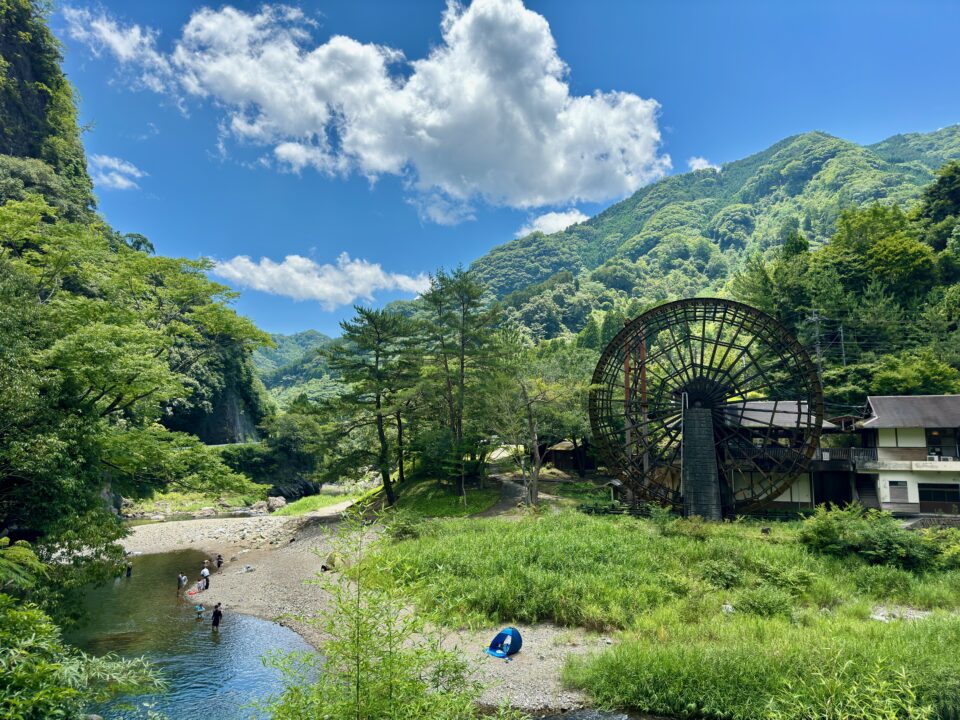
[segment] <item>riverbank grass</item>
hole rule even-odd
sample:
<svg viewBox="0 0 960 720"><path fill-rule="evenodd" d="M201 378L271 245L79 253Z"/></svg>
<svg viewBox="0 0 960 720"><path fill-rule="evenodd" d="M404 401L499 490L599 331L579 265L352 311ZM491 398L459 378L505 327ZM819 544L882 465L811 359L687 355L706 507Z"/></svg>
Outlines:
<svg viewBox="0 0 960 720"><path fill-rule="evenodd" d="M279 516L299 516L311 512L319 510L348 501L356 500L356 496L350 495L318 494L304 497L292 502L277 510L272 514Z"/></svg>
<svg viewBox="0 0 960 720"><path fill-rule="evenodd" d="M207 507L214 507L221 511L225 510L246 508L267 498L268 485L258 486L251 484L252 492L243 494L228 494L224 495L195 492L187 492L171 491L157 494L134 502L131 507L123 509L126 515L175 514L195 512Z"/></svg>
<svg viewBox="0 0 960 720"><path fill-rule="evenodd" d="M408 481L398 487L396 509L424 517L461 517L484 512L496 504L500 496L499 484L495 484L484 488L468 487L465 498L458 493L456 487L450 483L443 483L435 479L423 478Z"/></svg>
<svg viewBox="0 0 960 720"><path fill-rule="evenodd" d="M956 676L956 648L960 638L960 572L946 568L916 573L893 565L871 564L856 554L837 556L815 552L802 542L800 523L776 525L767 534L751 523L708 524L692 520L645 520L626 517L593 517L574 512L545 512L514 519L454 519L429 521L385 544L368 560L384 582L398 583L441 623L457 626L547 622L619 633L617 642L607 652L568 662L566 682L586 690L601 705L680 717L798 719L810 717L879 718L955 717L960 708L960 680ZM870 618L882 606L932 614L924 620L881 622Z"/></svg>

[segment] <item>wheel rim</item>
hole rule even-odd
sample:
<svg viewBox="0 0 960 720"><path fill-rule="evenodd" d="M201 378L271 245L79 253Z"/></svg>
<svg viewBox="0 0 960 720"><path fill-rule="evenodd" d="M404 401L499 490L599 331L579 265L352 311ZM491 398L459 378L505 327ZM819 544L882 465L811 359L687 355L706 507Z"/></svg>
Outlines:
<svg viewBox="0 0 960 720"><path fill-rule="evenodd" d="M642 499L678 506L682 503L683 406L710 409L719 476L724 495L724 512L741 512L754 509L778 497L808 466L819 444L823 412L822 388L813 362L793 336L775 318L742 303L712 298L696 298L660 305L628 323L603 351L594 374L588 403L593 432L606 463Z"/></svg>

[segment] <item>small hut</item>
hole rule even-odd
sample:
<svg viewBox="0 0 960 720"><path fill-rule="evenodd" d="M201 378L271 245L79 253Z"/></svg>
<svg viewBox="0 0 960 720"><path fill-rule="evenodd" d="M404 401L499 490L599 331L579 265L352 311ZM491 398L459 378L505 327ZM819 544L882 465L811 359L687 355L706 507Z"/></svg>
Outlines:
<svg viewBox="0 0 960 720"><path fill-rule="evenodd" d="M546 448L542 455L544 464L550 464L558 470L571 471L581 473L596 469L596 464L587 451L587 442L577 445L571 440L565 439Z"/></svg>

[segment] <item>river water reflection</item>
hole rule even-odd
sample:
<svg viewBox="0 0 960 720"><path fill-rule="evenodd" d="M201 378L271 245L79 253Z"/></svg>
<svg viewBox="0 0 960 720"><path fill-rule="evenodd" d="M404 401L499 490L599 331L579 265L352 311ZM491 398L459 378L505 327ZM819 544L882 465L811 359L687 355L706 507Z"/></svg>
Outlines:
<svg viewBox="0 0 960 720"><path fill-rule="evenodd" d="M205 555L195 550L133 557L133 576L120 578L88 592L84 602L89 618L82 628L69 636L70 641L94 655L112 652L128 657L144 656L160 668L170 685L169 693L120 699L90 710L108 719L146 718L149 709L173 718L197 716L210 720L235 720L260 716L247 705L281 689L279 673L263 665L261 658L270 651L310 650L306 642L291 630L272 622L233 613L228 606L219 634L211 631L209 608L202 622L197 622L193 603L185 601L177 590L177 576L181 570L194 581Z"/></svg>

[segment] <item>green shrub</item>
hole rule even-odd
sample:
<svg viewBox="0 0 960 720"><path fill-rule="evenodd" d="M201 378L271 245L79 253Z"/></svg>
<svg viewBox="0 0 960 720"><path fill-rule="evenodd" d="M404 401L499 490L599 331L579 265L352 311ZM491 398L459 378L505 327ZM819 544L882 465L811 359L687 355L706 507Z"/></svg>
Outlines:
<svg viewBox="0 0 960 720"><path fill-rule="evenodd" d="M788 592L768 585L764 584L755 587L742 590L733 604L736 610L762 617L773 617L779 615L790 616L793 606L793 598Z"/></svg>
<svg viewBox="0 0 960 720"><path fill-rule="evenodd" d="M273 513L276 515L283 516L297 516L339 504L348 501L354 500L353 497L345 495L319 494L303 497L286 505Z"/></svg>
<svg viewBox="0 0 960 720"><path fill-rule="evenodd" d="M920 622L881 624L843 615L806 614L804 623L795 623L783 618L736 615L685 625L660 612L649 624L661 626L661 631L630 634L620 644L595 655L569 658L564 674L567 684L586 690L596 704L679 718L712 718L730 720L810 720L892 720L960 717L960 680L956 672L956 643L960 641L960 618L934 618Z"/></svg>
<svg viewBox="0 0 960 720"><path fill-rule="evenodd" d="M817 717L827 719L848 720L927 720L935 717L933 705L923 703L918 699L916 690L902 667L892 672L876 664L873 668L859 673L837 673L833 668L811 667L809 673L784 682L781 692L771 699L766 716L770 720L798 720Z"/></svg>
<svg viewBox="0 0 960 720"><path fill-rule="evenodd" d="M88 703L106 700L118 694L162 691L166 687L154 668L143 659L123 660L112 654L99 657L88 655L72 648L64 643L59 629L48 615L34 605L17 602L8 595L0 593L0 718L78 718Z"/></svg>
<svg viewBox="0 0 960 720"><path fill-rule="evenodd" d="M839 557L857 555L873 565L891 565L910 570L921 570L934 566L940 551L926 535L904 529L896 519L888 513L875 510L867 510L856 504L842 509L819 506L813 516L804 521L799 537L802 542L815 551Z"/></svg>
<svg viewBox="0 0 960 720"><path fill-rule="evenodd" d="M744 581L744 573L737 563L729 560L710 560L700 565L700 577L718 589L729 589L742 585Z"/></svg>
<svg viewBox="0 0 960 720"><path fill-rule="evenodd" d="M677 518L662 525L661 530L662 534L667 537L686 537L697 540L704 540L711 536L712 532L712 526L700 516L692 516L685 518Z"/></svg>
<svg viewBox="0 0 960 720"><path fill-rule="evenodd" d="M816 579L815 575L805 568L796 566L784 566L776 565L766 561L759 561L754 563L754 572L767 583L780 588L791 595L799 596L805 594Z"/></svg>
<svg viewBox="0 0 960 720"><path fill-rule="evenodd" d="M913 583L913 576L908 572L896 567L890 566L877 565L863 567L855 574L855 581L857 589L871 597L880 599L895 598L902 598L908 594Z"/></svg>
<svg viewBox="0 0 960 720"><path fill-rule="evenodd" d="M951 570L960 569L960 528L937 528L922 531L922 535L939 550L939 564L941 568Z"/></svg>
<svg viewBox="0 0 960 720"><path fill-rule="evenodd" d="M425 518L412 510L400 509L391 512L385 516L384 528L387 536L396 541L419 538L424 528Z"/></svg>

